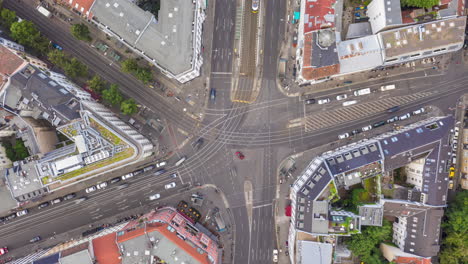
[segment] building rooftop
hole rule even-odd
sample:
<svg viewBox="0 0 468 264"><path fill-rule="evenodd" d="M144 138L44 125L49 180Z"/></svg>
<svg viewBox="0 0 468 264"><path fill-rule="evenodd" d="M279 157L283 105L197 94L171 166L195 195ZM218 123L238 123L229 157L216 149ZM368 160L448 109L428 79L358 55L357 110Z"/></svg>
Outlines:
<svg viewBox="0 0 468 264"><path fill-rule="evenodd" d="M349 24L347 33L346 34L346 39L351 39L363 37L367 36L372 35L372 32L371 27L369 22L361 22L359 23L355 23Z"/></svg>
<svg viewBox="0 0 468 264"><path fill-rule="evenodd" d="M367 11L370 21L373 33L375 34L381 30L391 26L403 24L402 23L401 5L399 0L372 0L368 6L368 11Z"/></svg>
<svg viewBox="0 0 468 264"><path fill-rule="evenodd" d="M384 204L384 216L401 217L406 218L407 226L404 250L405 251L419 256L428 257L436 256L440 249L440 225L444 212L443 208L439 207L434 207L422 206L421 204L390 200L383 200Z"/></svg>
<svg viewBox="0 0 468 264"><path fill-rule="evenodd" d="M328 227L329 221L328 217L329 209L329 205L327 201L313 201L312 216L312 224L311 233L323 234L327 234L328 232Z"/></svg>
<svg viewBox="0 0 468 264"><path fill-rule="evenodd" d="M4 87L3 86L7 81L10 76L21 68L25 66L26 62L12 51L2 45L0 45L0 62L1 60L0 67L0 89ZM1 89L0 92L2 91Z"/></svg>
<svg viewBox="0 0 468 264"><path fill-rule="evenodd" d="M192 41L192 25L194 18L195 6L192 1L180 0L165 0L160 2L160 8L158 16L158 21L151 13L141 9L130 1L124 0L95 0L94 4L91 9L93 19L104 25L130 45L143 52L155 62L175 75L179 74L191 69L191 63L193 54Z"/></svg>
<svg viewBox="0 0 468 264"><path fill-rule="evenodd" d="M88 248L85 248L85 249L69 255L65 256L62 255L60 259L60 264L92 264L94 263L89 253Z"/></svg>
<svg viewBox="0 0 468 264"><path fill-rule="evenodd" d="M451 48L456 49L458 44L459 43L464 41L464 35L466 20L466 16L454 18L443 19L423 24L419 24L386 31L379 33L384 51L386 60L392 59L392 58L404 55L412 56L420 53L424 54L425 51L429 52L435 49L449 45L454 44L448 48L450 50Z"/></svg>
<svg viewBox="0 0 468 264"><path fill-rule="evenodd" d="M337 48L340 65L340 74L346 74L354 72L367 70L381 66L383 63L383 59L379 42L377 35L371 35L363 37L344 41L338 43ZM363 22L358 24L364 24Z"/></svg>
<svg viewBox="0 0 468 264"><path fill-rule="evenodd" d="M14 163L12 168L5 169L5 177L10 190L15 199L20 202L30 200L37 197L40 197L47 193L47 188L43 187L36 172L34 162L27 162L22 161Z"/></svg>
<svg viewBox="0 0 468 264"><path fill-rule="evenodd" d="M333 247L331 244L308 241L299 240L297 243L297 259L296 263L301 264L313 263L322 264L331 264L333 257Z"/></svg>
<svg viewBox="0 0 468 264"><path fill-rule="evenodd" d="M339 63L335 38L335 32L327 29L328 30L323 30L309 33L304 36L304 46L303 51L304 51L302 67L302 75L306 80L314 79L318 79L339 73Z"/></svg>
<svg viewBox="0 0 468 264"><path fill-rule="evenodd" d="M376 142L369 141L364 144L353 145L353 147L347 148L334 152L330 154L325 154L324 157L330 170L333 175L339 174L354 170L365 165L373 163L382 160L381 150L379 144Z"/></svg>
<svg viewBox="0 0 468 264"><path fill-rule="evenodd" d="M359 215L361 218L361 225L372 226L382 226L383 216L383 206L379 204L376 204L372 205L368 205L358 206L359 211Z"/></svg>
<svg viewBox="0 0 468 264"><path fill-rule="evenodd" d="M120 264L121 262L119 249L116 243L116 233L112 233L95 239L92 241L94 253L96 259L99 264Z"/></svg>
<svg viewBox="0 0 468 264"><path fill-rule="evenodd" d="M89 12L90 9L95 1L96 0L61 0L66 4L67 4L75 10L81 13L82 15L91 16Z"/></svg>
<svg viewBox="0 0 468 264"><path fill-rule="evenodd" d="M305 7L303 16L304 26L304 33L313 31L324 28L331 28L335 26L335 12L334 7L336 0L310 0L306 1L302 1L305 3Z"/></svg>

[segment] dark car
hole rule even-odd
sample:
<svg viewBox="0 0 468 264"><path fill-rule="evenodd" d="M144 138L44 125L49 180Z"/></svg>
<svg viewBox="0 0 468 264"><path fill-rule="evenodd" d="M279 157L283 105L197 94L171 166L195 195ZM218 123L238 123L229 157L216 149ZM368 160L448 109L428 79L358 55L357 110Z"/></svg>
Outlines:
<svg viewBox="0 0 468 264"><path fill-rule="evenodd" d="M351 132L352 135L356 135L360 133L361 131L358 129L356 129L352 131Z"/></svg>
<svg viewBox="0 0 468 264"><path fill-rule="evenodd" d="M12 220L16 218L18 216L16 214L12 214L10 215L5 217L5 220L9 221L7 220Z"/></svg>
<svg viewBox="0 0 468 264"><path fill-rule="evenodd" d="M164 169L159 169L161 170L157 170L154 174L156 176L160 175L166 172L166 170Z"/></svg>
<svg viewBox="0 0 468 264"><path fill-rule="evenodd" d="M379 121L381 122L374 123L373 126L374 128L382 126L386 124L386 121Z"/></svg>
<svg viewBox="0 0 468 264"><path fill-rule="evenodd" d="M45 203L41 203L38 207L38 209L41 209L49 206L51 204L48 202L43 202Z"/></svg>
<svg viewBox="0 0 468 264"><path fill-rule="evenodd" d="M387 110L388 113L392 113L397 111L401 108L399 106L395 106L393 107L392 107L388 109Z"/></svg>
<svg viewBox="0 0 468 264"><path fill-rule="evenodd" d="M210 99L214 101L216 97L216 90L213 88L211 88L210 93Z"/></svg>
<svg viewBox="0 0 468 264"><path fill-rule="evenodd" d="M30 240L30 243L34 243L40 241L41 239L41 237L39 236L37 236L33 238Z"/></svg>
<svg viewBox="0 0 468 264"><path fill-rule="evenodd" d="M203 145L204 141L204 139L202 138L200 138L193 143L193 148L197 150L199 150L202 145Z"/></svg>
<svg viewBox="0 0 468 264"><path fill-rule="evenodd" d="M307 99L306 101L305 99L305 104L315 104L316 100L314 99Z"/></svg>
<svg viewBox="0 0 468 264"><path fill-rule="evenodd" d="M76 196L76 194L75 193L71 193L63 197L64 202L65 200L69 200L75 198Z"/></svg>
<svg viewBox="0 0 468 264"><path fill-rule="evenodd" d="M117 177L110 180L110 182L111 184L116 183L121 181L121 178L119 177Z"/></svg>

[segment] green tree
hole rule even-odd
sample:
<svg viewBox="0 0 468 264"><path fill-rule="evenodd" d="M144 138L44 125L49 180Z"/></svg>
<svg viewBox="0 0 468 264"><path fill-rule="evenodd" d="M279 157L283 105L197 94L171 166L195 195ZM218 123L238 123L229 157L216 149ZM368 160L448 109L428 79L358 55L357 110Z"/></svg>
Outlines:
<svg viewBox="0 0 468 264"><path fill-rule="evenodd" d="M122 61L121 66L122 66L122 70L127 73L131 73L133 74L137 71L139 67L137 61L134 59L129 59Z"/></svg>
<svg viewBox="0 0 468 264"><path fill-rule="evenodd" d="M132 99L128 99L123 101L122 100L121 106L121 110L123 114L130 115L136 113L138 110L138 108L134 100Z"/></svg>
<svg viewBox="0 0 468 264"><path fill-rule="evenodd" d="M84 64L79 61L75 58L72 58L70 61L65 64L64 69L66 75L72 78L80 77L84 77L87 75L88 71L88 67Z"/></svg>
<svg viewBox="0 0 468 264"><path fill-rule="evenodd" d="M351 236L346 242L349 248L353 253L361 258L361 260L367 263L381 263L382 257L378 250L378 245L382 242L391 240L392 226L390 222L384 219L382 227L378 227L374 226L363 227L360 234L356 234Z"/></svg>
<svg viewBox="0 0 468 264"><path fill-rule="evenodd" d="M68 60L64 53L61 51L56 49L52 49L54 50L49 51L47 55L49 61L58 66L62 68L68 63Z"/></svg>
<svg viewBox="0 0 468 264"><path fill-rule="evenodd" d="M101 93L103 90L106 84L106 82L99 77L101 76L95 75L94 75L92 79L88 80L87 83L90 89L97 93Z"/></svg>
<svg viewBox="0 0 468 264"><path fill-rule="evenodd" d="M136 78L140 80L145 84L152 81L152 74L151 69L147 68L138 68L135 74Z"/></svg>
<svg viewBox="0 0 468 264"><path fill-rule="evenodd" d="M444 238L442 242L442 249L440 253L440 263L456 264L461 263L468 263L468 191L465 190L457 193L454 201L449 204L446 214L446 219L442 225L444 234Z"/></svg>
<svg viewBox="0 0 468 264"><path fill-rule="evenodd" d="M81 24L76 24L72 25L70 29L73 36L79 40L88 41L88 42L92 40L92 39L90 36L90 32L88 27L84 24L80 23Z"/></svg>
<svg viewBox="0 0 468 264"><path fill-rule="evenodd" d="M2 21L1 21L3 26L7 28L10 28L12 24L18 20L16 14L16 12L5 8L3 8L2 10L1 8L0 16Z"/></svg>
<svg viewBox="0 0 468 264"><path fill-rule="evenodd" d="M21 140L15 140L15 146L14 144L13 149L15 153L15 155L17 160L22 160L28 157L29 155L28 149L25 146L23 141Z"/></svg>
<svg viewBox="0 0 468 264"><path fill-rule="evenodd" d="M406 7L417 7L426 8L430 8L436 5L438 5L439 1L440 0L400 0L401 6Z"/></svg>
<svg viewBox="0 0 468 264"><path fill-rule="evenodd" d="M104 100L112 104L113 105L118 105L122 103L123 99L123 97L119 90L117 85L115 84L111 84L109 88L103 91L102 96Z"/></svg>
<svg viewBox="0 0 468 264"><path fill-rule="evenodd" d="M30 47L36 47L38 41L40 41L40 33L35 26L31 21L23 20L20 22L15 22L10 26L11 35L15 41L16 41L20 44Z"/></svg>

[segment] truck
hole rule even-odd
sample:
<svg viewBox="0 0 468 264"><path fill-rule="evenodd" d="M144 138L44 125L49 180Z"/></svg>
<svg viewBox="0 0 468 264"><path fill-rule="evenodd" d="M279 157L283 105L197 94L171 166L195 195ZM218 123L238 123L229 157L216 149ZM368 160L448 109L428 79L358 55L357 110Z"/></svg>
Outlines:
<svg viewBox="0 0 468 264"><path fill-rule="evenodd" d="M36 9L43 15L49 18L52 16L52 13L48 10L42 6L40 4Z"/></svg>

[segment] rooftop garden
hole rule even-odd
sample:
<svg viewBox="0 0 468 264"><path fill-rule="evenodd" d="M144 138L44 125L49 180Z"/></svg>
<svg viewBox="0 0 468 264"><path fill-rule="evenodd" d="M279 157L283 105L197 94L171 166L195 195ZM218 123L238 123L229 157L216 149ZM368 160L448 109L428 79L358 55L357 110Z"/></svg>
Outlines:
<svg viewBox="0 0 468 264"><path fill-rule="evenodd" d="M134 154L134 149L132 148L127 148L127 149L123 151L118 153L112 157L108 159L102 160L76 170L66 173L54 178L54 181L65 181L81 175L90 172L94 170L97 170L103 167L108 166L114 163L121 161L130 157ZM49 177L47 176L41 179L42 183L45 184L49 183Z"/></svg>
<svg viewBox="0 0 468 264"><path fill-rule="evenodd" d="M104 138L114 145L118 145L125 144L120 137L119 137L92 118L89 118L90 126L97 130L101 135Z"/></svg>

